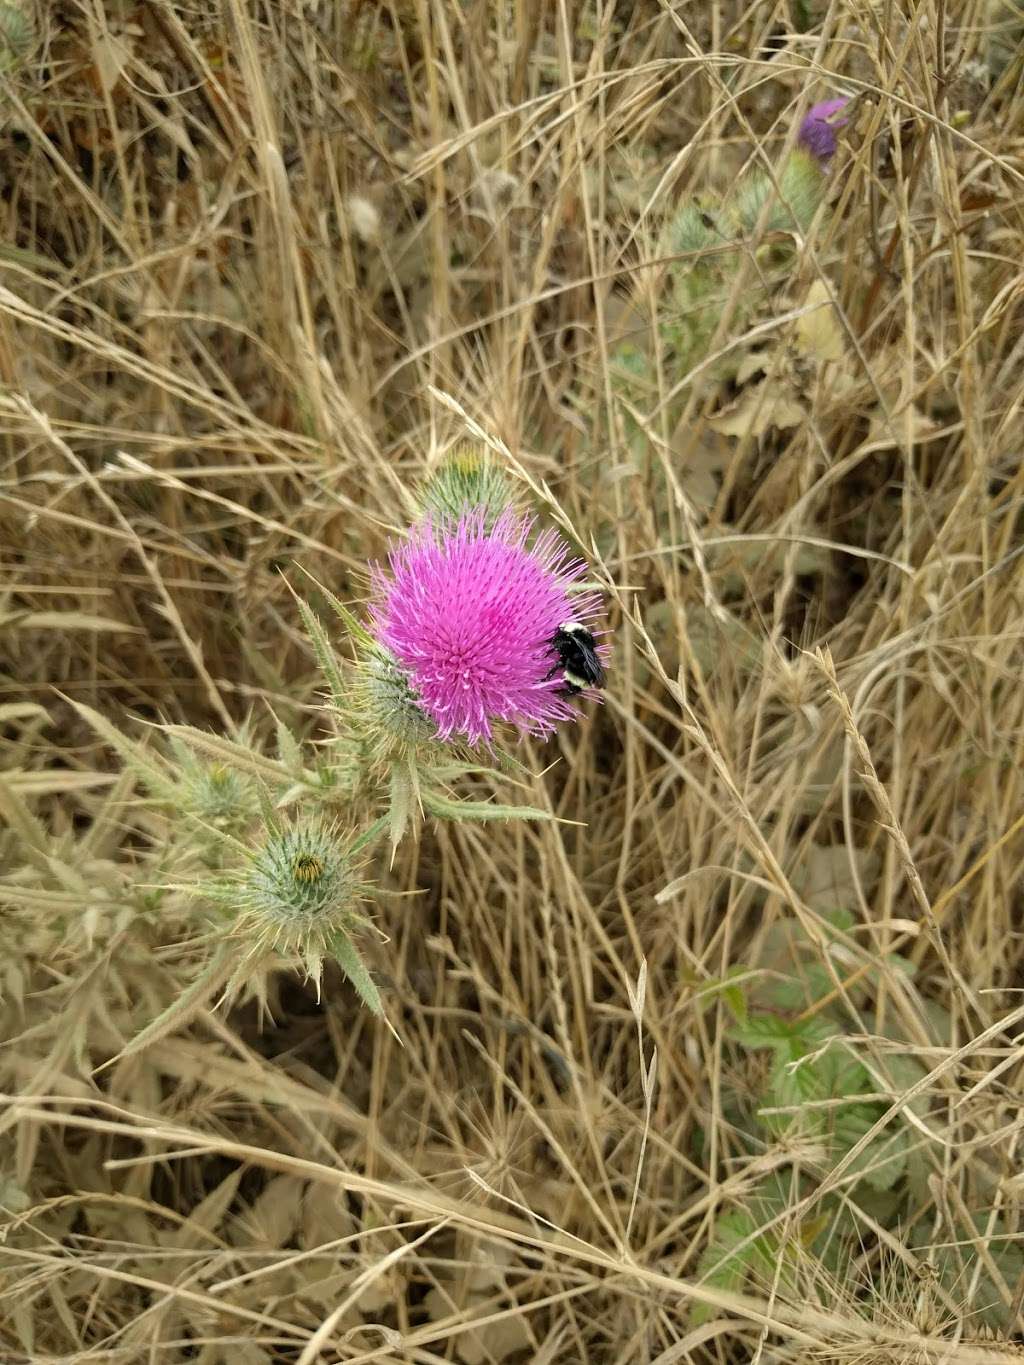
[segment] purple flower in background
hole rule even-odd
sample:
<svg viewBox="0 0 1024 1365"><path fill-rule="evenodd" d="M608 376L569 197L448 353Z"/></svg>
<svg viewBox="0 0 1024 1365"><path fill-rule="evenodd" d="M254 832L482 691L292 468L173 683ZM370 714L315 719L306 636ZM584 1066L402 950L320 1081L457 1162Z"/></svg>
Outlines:
<svg viewBox="0 0 1024 1365"><path fill-rule="evenodd" d="M815 104L802 121L797 140L798 146L814 157L824 168L831 160L837 148L837 130L849 122L848 117L837 117L850 102L848 98L843 97Z"/></svg>
<svg viewBox="0 0 1024 1365"><path fill-rule="evenodd" d="M534 521L508 508L488 527L482 508L466 512L456 524L436 526L428 522L414 530L409 540L389 553L390 573L379 567L373 572L376 601L371 610L375 634L406 672L419 706L435 722L439 739L463 737L473 744L491 741L493 722L510 722L527 734L550 734L557 722L574 718L554 638L568 622L590 631L602 610L597 593L569 593L587 569L552 529L530 542Z"/></svg>

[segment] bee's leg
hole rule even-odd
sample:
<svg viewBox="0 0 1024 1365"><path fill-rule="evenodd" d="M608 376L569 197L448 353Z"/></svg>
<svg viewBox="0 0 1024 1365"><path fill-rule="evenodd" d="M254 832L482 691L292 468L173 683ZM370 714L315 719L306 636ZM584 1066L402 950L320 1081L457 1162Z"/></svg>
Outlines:
<svg viewBox="0 0 1024 1365"><path fill-rule="evenodd" d="M548 681L557 676L564 667L564 662L559 654L555 651L555 662L553 666L545 677L544 681Z"/></svg>

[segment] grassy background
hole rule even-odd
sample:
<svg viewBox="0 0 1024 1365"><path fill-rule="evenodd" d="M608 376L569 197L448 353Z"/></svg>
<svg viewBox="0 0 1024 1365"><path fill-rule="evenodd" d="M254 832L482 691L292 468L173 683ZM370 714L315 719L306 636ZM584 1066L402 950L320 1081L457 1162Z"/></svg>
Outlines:
<svg viewBox="0 0 1024 1365"><path fill-rule="evenodd" d="M69 0L5 8L0 293L0 868L4 878L0 1148L0 1360L13 1361L811 1362L1011 1359L1024 1324L1021 1219L1022 465L1024 99L1018 14L982 0L670 3L214 0L185 5ZM86 703L132 734L169 720L273 745L273 712L311 741L324 736L319 677L285 578L300 564L349 602L366 596L365 564L410 517L410 492L471 419L507 446L533 481L546 481L607 583L616 644L606 703L547 745L526 744L522 799L576 823L427 827L378 873L387 942L370 950L399 1044L330 973L321 999L289 970L268 978L269 1019L252 1002L201 1014L143 1051L97 1071L184 989L196 962L194 905L165 891L181 833L69 704ZM777 165L806 106L841 92L857 98L815 227L777 261L754 243L716 309L697 373L683 365L663 225L693 197L708 215L737 177Z"/></svg>

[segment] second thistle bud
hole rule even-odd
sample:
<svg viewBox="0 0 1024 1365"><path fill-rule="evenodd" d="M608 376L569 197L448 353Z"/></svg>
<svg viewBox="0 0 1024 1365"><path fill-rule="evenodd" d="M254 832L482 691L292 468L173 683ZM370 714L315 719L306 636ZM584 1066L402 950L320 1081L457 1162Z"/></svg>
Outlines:
<svg viewBox="0 0 1024 1365"><path fill-rule="evenodd" d="M741 180L729 205L744 238L750 238L759 227L765 232L806 232L823 198L825 183L824 170L815 158L798 148L790 155L778 176L778 188L760 168Z"/></svg>
<svg viewBox="0 0 1024 1365"><path fill-rule="evenodd" d="M708 249L719 248L728 241L728 235L719 220L719 212L713 207L703 205L691 199L684 202L667 226L664 245L668 255L695 258ZM693 265L695 261L688 259L682 264Z"/></svg>
<svg viewBox="0 0 1024 1365"><path fill-rule="evenodd" d="M383 767L397 756L430 744L437 739L437 726L420 706L407 674L389 651L379 646L367 651L359 663L355 689L357 722L361 740L372 763Z"/></svg>
<svg viewBox="0 0 1024 1365"><path fill-rule="evenodd" d="M29 56L37 40L37 33L26 4L0 3L0 72L10 73Z"/></svg>
<svg viewBox="0 0 1024 1365"><path fill-rule="evenodd" d="M513 492L506 476L485 448L466 442L458 446L446 457L428 479L421 493L422 507L428 518L436 525L455 523L471 508L483 511L487 524L492 524L514 501Z"/></svg>

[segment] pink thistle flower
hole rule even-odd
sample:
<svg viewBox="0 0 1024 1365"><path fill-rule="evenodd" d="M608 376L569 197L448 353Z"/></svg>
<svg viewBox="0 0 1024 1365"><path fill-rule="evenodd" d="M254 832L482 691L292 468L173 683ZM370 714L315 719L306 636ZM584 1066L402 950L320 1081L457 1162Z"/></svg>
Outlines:
<svg viewBox="0 0 1024 1365"><path fill-rule="evenodd" d="M560 660L551 643L561 626L573 620L589 629L600 614L601 604L597 593L569 593L586 569L553 529L545 531L529 544L534 520L508 508L489 527L483 508L465 512L457 523L421 525L389 555L390 574L378 566L372 573L377 600L370 612L377 637L406 671L418 704L437 726L438 739L462 736L472 744L491 741L493 722L509 722L528 734L545 735L576 714L566 698Z"/></svg>
<svg viewBox="0 0 1024 1365"><path fill-rule="evenodd" d="M835 153L837 145L837 130L849 122L848 117L838 117L850 102L848 98L842 97L816 104L808 112L801 124L797 139L798 146L811 155L824 167L828 165Z"/></svg>

